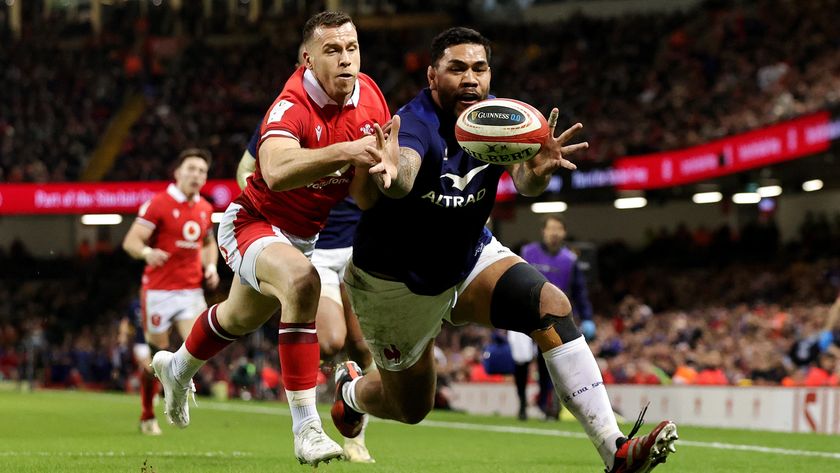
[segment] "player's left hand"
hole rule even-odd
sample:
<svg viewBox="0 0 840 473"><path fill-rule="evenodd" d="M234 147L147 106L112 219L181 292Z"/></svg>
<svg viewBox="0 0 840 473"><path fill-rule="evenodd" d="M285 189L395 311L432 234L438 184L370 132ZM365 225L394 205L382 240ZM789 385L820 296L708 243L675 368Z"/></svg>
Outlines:
<svg viewBox="0 0 840 473"><path fill-rule="evenodd" d="M369 169L369 173L374 176L378 175L382 180L382 185L384 189L389 189L392 181L397 178L400 155L398 138L400 126L400 118L397 114L385 125L388 129L387 138L384 130L377 124L374 125L376 140L376 147L367 146L366 150L371 157L376 161L376 164Z"/></svg>
<svg viewBox="0 0 840 473"><path fill-rule="evenodd" d="M204 278L207 288L212 290L219 286L220 278L215 265L208 265L205 269L204 274Z"/></svg>
<svg viewBox="0 0 840 473"><path fill-rule="evenodd" d="M557 108L553 108L548 119L548 123L550 132L537 155L532 159L525 162L526 168L539 177L546 177L562 167L567 169L575 170L577 165L566 159L567 156L584 149L588 149L588 142L584 142L567 145L564 145L584 126L578 122L566 130L559 137L554 137L559 111Z"/></svg>

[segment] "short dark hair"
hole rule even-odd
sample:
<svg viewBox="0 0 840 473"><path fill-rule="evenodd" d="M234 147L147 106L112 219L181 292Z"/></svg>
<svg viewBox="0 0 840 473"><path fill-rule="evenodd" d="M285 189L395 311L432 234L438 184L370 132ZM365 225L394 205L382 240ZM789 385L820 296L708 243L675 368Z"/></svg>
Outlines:
<svg viewBox="0 0 840 473"><path fill-rule="evenodd" d="M182 151L179 154L175 164L174 169L176 169L181 166L186 159L194 157L200 158L206 162L209 168L212 163L212 155L209 150L202 148L187 148Z"/></svg>
<svg viewBox="0 0 840 473"><path fill-rule="evenodd" d="M482 45L485 50L488 63L491 57L491 48L489 40L476 30L464 27L453 27L444 31L438 35L432 40L431 49L431 62L433 66L436 66L447 48L453 46L463 44L475 44Z"/></svg>
<svg viewBox="0 0 840 473"><path fill-rule="evenodd" d="M558 215L548 215L543 218L543 222L542 228L545 229L549 222L552 221L556 221L560 223L563 227L565 229L567 228L566 223L564 219Z"/></svg>
<svg viewBox="0 0 840 473"><path fill-rule="evenodd" d="M343 25L346 23L352 23L352 19L347 13L336 11L325 11L314 15L307 20L303 28L303 33L302 37L303 43L305 43L312 39L315 30L319 27L338 27Z"/></svg>

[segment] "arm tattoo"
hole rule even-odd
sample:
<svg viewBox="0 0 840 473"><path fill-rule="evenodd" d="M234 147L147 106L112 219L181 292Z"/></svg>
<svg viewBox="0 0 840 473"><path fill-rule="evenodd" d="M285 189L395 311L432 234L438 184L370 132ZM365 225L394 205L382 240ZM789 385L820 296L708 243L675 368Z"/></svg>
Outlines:
<svg viewBox="0 0 840 473"><path fill-rule="evenodd" d="M420 167L421 163L421 158L417 152L410 148L400 147L400 159L398 165L398 176L396 180L392 182L390 189L384 189L380 188L385 195L392 198L401 198L407 195L411 190ZM378 184L382 181L377 180Z"/></svg>

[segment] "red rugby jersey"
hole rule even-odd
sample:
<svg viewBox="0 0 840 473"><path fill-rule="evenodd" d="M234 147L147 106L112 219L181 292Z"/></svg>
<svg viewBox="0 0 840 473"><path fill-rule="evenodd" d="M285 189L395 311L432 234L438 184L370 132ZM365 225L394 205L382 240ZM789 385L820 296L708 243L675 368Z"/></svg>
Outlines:
<svg viewBox="0 0 840 473"><path fill-rule="evenodd" d="M270 137L287 137L299 140L301 148L316 149L340 142L352 141L374 132L373 127L375 123L382 125L390 119L387 103L375 82L367 75L359 73L352 95L341 109L326 93L310 71L301 66L289 79L263 120L259 145ZM243 193L236 201L251 212L262 216L273 225L300 237L310 237L322 230L331 207L348 195L350 181L353 176L353 166L347 166L304 187L277 192L271 191L262 176L258 158L256 169Z"/></svg>
<svg viewBox="0 0 840 473"><path fill-rule="evenodd" d="M137 218L137 222L154 230L147 245L169 252L170 256L166 263L159 267L146 266L142 280L143 290L172 290L201 288L203 280L203 268L201 260L201 249L211 225L212 205L198 194L191 200L174 184L170 184L165 192L158 193L140 207Z"/></svg>

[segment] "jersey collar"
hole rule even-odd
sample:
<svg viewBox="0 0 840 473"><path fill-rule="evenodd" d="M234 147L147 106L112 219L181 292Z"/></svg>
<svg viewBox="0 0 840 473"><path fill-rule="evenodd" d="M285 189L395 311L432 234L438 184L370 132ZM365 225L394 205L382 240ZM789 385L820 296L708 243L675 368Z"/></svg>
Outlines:
<svg viewBox="0 0 840 473"><path fill-rule="evenodd" d="M179 203L183 203L187 202L187 197L174 183L170 183L167 188L166 191L171 197ZM199 202L200 197L197 193L193 198L193 202Z"/></svg>
<svg viewBox="0 0 840 473"><path fill-rule="evenodd" d="M303 85L308 95L321 109L328 105L337 105L337 102L330 98L318 82L311 70L306 69L303 76ZM360 93L360 86L357 78L353 92L344 105L351 105L358 108Z"/></svg>

